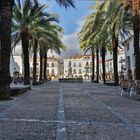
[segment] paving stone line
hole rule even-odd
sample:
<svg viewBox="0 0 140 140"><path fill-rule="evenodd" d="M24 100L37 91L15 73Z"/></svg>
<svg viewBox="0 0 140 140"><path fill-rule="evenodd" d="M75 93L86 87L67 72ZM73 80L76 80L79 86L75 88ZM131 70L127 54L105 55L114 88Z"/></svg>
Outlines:
<svg viewBox="0 0 140 140"><path fill-rule="evenodd" d="M79 120L81 121L75 120L65 120L63 123L68 124L76 124L81 125L79 124L88 125L98 125L103 126L101 125L108 126L115 126L113 125L119 126L126 125L123 123L116 123L110 122L96 121L91 120L93 121L85 121ZM20 122L28 122L43 123L62 123L62 122L63 121L57 120L48 120L34 119L21 119L7 118L0 118L0 121L5 121ZM138 124L128 124L129 127L135 127L140 129L140 125Z"/></svg>
<svg viewBox="0 0 140 140"><path fill-rule="evenodd" d="M58 115L58 120L60 121L57 125L57 133L56 140L67 140L67 135L65 123L65 119L64 106L64 98L63 97L61 84L60 83L59 94L59 100Z"/></svg>
<svg viewBox="0 0 140 140"><path fill-rule="evenodd" d="M22 95L24 99L24 100L19 98L21 100L17 101L17 100L9 107L2 112L0 114L0 118L5 116L8 112L15 108L19 105L23 103L26 98L28 98L33 95L31 94L35 91L31 90L29 91L28 91L24 94ZM29 92L30 92L30 93L29 94Z"/></svg>
<svg viewBox="0 0 140 140"><path fill-rule="evenodd" d="M125 126L133 128L137 131L140 132L140 126L134 123L129 119L124 116L114 108L109 106L109 105L106 104L96 98L96 95L91 96L87 91L84 91L84 93L88 95L91 99L95 101L103 107L105 107L107 109L121 120L123 124L124 122Z"/></svg>
<svg viewBox="0 0 140 140"><path fill-rule="evenodd" d="M119 112L114 108L113 108L108 105L97 99L95 95L91 96L87 91L83 92L86 94L93 100L98 104L99 104L104 108L108 109L111 113L118 117L123 123L128 124L128 123L131 124L132 122L132 121L125 117Z"/></svg>

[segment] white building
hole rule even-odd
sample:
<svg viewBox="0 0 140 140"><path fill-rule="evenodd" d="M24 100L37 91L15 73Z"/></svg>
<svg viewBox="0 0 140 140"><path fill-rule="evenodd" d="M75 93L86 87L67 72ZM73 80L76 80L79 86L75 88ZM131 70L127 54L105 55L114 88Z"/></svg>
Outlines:
<svg viewBox="0 0 140 140"><path fill-rule="evenodd" d="M10 73L11 77L15 76L16 75L22 75L23 73L23 65L21 56L17 55L13 55L15 56L11 56L10 61Z"/></svg>
<svg viewBox="0 0 140 140"><path fill-rule="evenodd" d="M63 72L64 68L63 60L53 57L49 57L47 61L47 76L52 78L53 79L57 79L63 76Z"/></svg>
<svg viewBox="0 0 140 140"><path fill-rule="evenodd" d="M56 59L53 55L53 57L48 57L47 60L47 77L51 77L51 79L59 79L57 78L62 77L63 73L64 66L63 65L63 61L61 59L57 58ZM40 60L38 57L37 62L37 77L39 77L40 65ZM33 73L33 59L30 59L30 65L31 77Z"/></svg>
<svg viewBox="0 0 140 140"><path fill-rule="evenodd" d="M90 55L74 55L76 56L69 57L64 59L64 77L82 77L84 79L91 79L92 73L92 56ZM114 77L113 71L114 73L113 66L113 55L108 51L107 50L106 58L105 63L106 61L106 79L111 80L113 80L113 75ZM118 68L119 76L121 76L121 74L125 75L125 56L124 49L119 49L118 54ZM102 68L102 60L100 55L99 60L99 79L102 80L102 73L103 75ZM95 78L96 76L96 55L95 57Z"/></svg>
<svg viewBox="0 0 140 140"><path fill-rule="evenodd" d="M106 79L108 80L112 80L114 79L114 75L113 60L113 54L108 51L107 51L105 59L106 67L105 66L106 70L105 68L106 72ZM124 76L126 74L125 69L125 55L124 48L119 48L118 51L118 73L120 77L123 73ZM99 58L99 78L101 81L102 77L102 73L103 75L102 68L102 59L100 55ZM96 60L95 61L95 73L96 71ZM94 58L96 59L96 57Z"/></svg>
<svg viewBox="0 0 140 140"><path fill-rule="evenodd" d="M17 43L17 46L13 49L12 54L10 58L10 73L11 77L16 76L24 77L23 76L23 65L22 56L21 45L21 41L18 45Z"/></svg>
<svg viewBox="0 0 140 140"><path fill-rule="evenodd" d="M130 36L124 43L125 49L125 53L126 67L126 71L128 71L130 69L132 72L134 78L135 63L134 48L134 40L133 36Z"/></svg>
<svg viewBox="0 0 140 140"><path fill-rule="evenodd" d="M64 59L64 75L65 79L67 77L83 77L85 79L90 79L92 74L92 59L91 55L78 55L78 54L72 57L69 57Z"/></svg>

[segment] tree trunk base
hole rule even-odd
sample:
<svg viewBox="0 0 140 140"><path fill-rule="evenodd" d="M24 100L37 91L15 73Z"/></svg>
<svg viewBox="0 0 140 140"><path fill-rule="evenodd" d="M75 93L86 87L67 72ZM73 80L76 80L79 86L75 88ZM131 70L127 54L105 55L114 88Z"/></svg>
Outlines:
<svg viewBox="0 0 140 140"><path fill-rule="evenodd" d="M0 100L11 100L10 93L10 87L6 86L0 86Z"/></svg>

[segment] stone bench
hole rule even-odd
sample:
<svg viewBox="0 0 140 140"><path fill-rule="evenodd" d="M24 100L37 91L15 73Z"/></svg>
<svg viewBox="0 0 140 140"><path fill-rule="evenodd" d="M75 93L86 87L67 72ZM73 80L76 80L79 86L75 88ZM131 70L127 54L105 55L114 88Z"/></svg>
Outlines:
<svg viewBox="0 0 140 140"><path fill-rule="evenodd" d="M26 91L31 89L31 86L29 85L15 85L10 87L11 91L11 96L17 95L22 93L26 92Z"/></svg>

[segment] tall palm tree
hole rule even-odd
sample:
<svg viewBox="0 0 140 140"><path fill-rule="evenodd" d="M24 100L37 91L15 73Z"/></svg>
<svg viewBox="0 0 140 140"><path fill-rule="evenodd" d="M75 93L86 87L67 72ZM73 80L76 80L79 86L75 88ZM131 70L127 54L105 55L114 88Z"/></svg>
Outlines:
<svg viewBox="0 0 140 140"><path fill-rule="evenodd" d="M99 50L100 49L96 48L96 82L99 83Z"/></svg>
<svg viewBox="0 0 140 140"><path fill-rule="evenodd" d="M102 62L102 69L103 75L102 76L104 85L106 82L106 74L105 65L106 67L105 63L106 49L105 47L102 47L100 51L101 52Z"/></svg>
<svg viewBox="0 0 140 140"><path fill-rule="evenodd" d="M95 66L95 53L94 55L95 52L93 46L92 48L92 74L91 81L94 82L95 75L94 77L95 70L94 68Z"/></svg>
<svg viewBox="0 0 140 140"><path fill-rule="evenodd" d="M33 47L33 85L37 84L36 83L37 78L36 80L37 65L37 53L38 45L38 41L39 40L35 39L35 43Z"/></svg>
<svg viewBox="0 0 140 140"><path fill-rule="evenodd" d="M29 41L32 37L33 38L34 29L37 27L35 23L35 22L40 15L43 9L43 7L39 8L35 6L37 5L32 5L30 1L26 0L25 0L22 4L20 0L19 0L17 4L16 2L14 7L13 14L13 26L14 34L16 34L17 39L15 40L21 40L22 44L23 55L24 69L24 84L30 85L30 71L29 54Z"/></svg>
<svg viewBox="0 0 140 140"><path fill-rule="evenodd" d="M96 8L97 12L96 13L92 13L87 16L86 19L86 20L82 28L80 33L79 34L80 37L79 37L81 48L88 48L88 47L91 43L92 45L97 47L95 47L96 49L96 78L98 83L99 81L99 50L100 50L104 51L102 52L102 56L104 61L103 62L105 61L105 49L101 49L104 48L105 48L108 40L106 41L104 40L108 39L106 37L106 31L102 32L104 31L101 32L103 22L105 21L104 15L100 7L101 6L97 4L97 10ZM102 75L105 75L105 69L105 65L103 65L103 72L104 74ZM104 84L105 82L105 76L104 77Z"/></svg>
<svg viewBox="0 0 140 140"><path fill-rule="evenodd" d="M44 45L40 42L42 41L40 38L39 43L39 52L40 64L40 68L39 81L42 81L43 79L43 75L42 77L43 72L42 74L43 70L43 48L40 46Z"/></svg>
<svg viewBox="0 0 140 140"><path fill-rule="evenodd" d="M35 54L36 52L37 46L36 39L37 41L37 37L36 35L38 31L41 32L41 31L44 32L48 27L48 29L50 28L50 24L49 21L53 21L57 20L57 19L49 14L43 12L45 7L45 5L40 5L36 4L36 3L32 5L29 0L25 0L23 4L23 7L21 7L21 5L20 1L15 5L14 10L13 17L14 15L13 22L14 24L13 29L15 29L15 32L17 39L18 42L19 38L22 40L22 46L24 57L24 84L30 84L30 73L29 56L29 40L35 40L35 44L34 48ZM35 68L35 62L34 65L34 71L36 71ZM34 56L36 60L36 54ZM33 75L35 76L35 74ZM35 77L34 78L35 81ZM44 28L45 27L47 28Z"/></svg>
<svg viewBox="0 0 140 140"><path fill-rule="evenodd" d="M140 80L140 52L139 39L140 35L139 37L140 27L140 11L139 13L140 9L140 0L132 0L132 16L133 14L132 21L133 26L134 38L134 46L135 60L136 64L135 62L135 78L138 80Z"/></svg>
<svg viewBox="0 0 140 140"><path fill-rule="evenodd" d="M10 59L10 48L9 48L11 45L11 28L12 12L12 8L14 4L14 0L0 0L0 14L1 22L0 20L1 27L0 31L2 36L1 37L1 62L2 60L1 65L0 75L1 77L0 83L1 96L0 98L5 98L9 97L10 89L10 82L9 78L10 76L9 71ZM58 2L60 6L64 6L66 7L73 6L74 8L74 4L73 0L56 0L56 2ZM19 0L16 0L16 2L19 2ZM6 51L6 56L5 54ZM7 49L8 47L9 49ZM28 73L27 75L29 75Z"/></svg>
<svg viewBox="0 0 140 140"><path fill-rule="evenodd" d="M112 40L112 44L113 56L113 60L114 76L114 80L116 85L118 85L119 81L118 74L118 37L120 32L124 25L123 19L124 21L125 12L123 8L121 8L121 4L120 1L116 0L112 1L106 1L102 3L101 8L104 12L105 20L102 26L101 33L104 29L106 29L104 30L108 32L108 34L106 38L108 38L110 41L110 37Z"/></svg>
<svg viewBox="0 0 140 140"><path fill-rule="evenodd" d="M131 22L132 20L132 22L134 37L134 46L135 62L135 79L140 80L140 56L139 41L139 37L140 23L139 25L140 21L139 16L140 16L139 12L140 8L140 0L129 0L131 1L125 0L121 0L122 6L125 9L123 10L130 11L132 15Z"/></svg>
<svg viewBox="0 0 140 140"><path fill-rule="evenodd" d="M48 17L45 19L43 19L38 23L40 27L36 28L35 33L36 34L35 39L33 37L33 44L34 56L33 63L34 61L33 70L33 83L36 83L36 69L37 65L36 67L37 56L38 44L41 44L38 46L42 47L40 49L40 70L41 68L40 76L40 80L42 80L42 71L43 59L44 61L44 74L45 78L43 79L47 79L46 73L45 70L46 72L47 60L47 52L48 48L46 47L47 43L46 39L49 38L47 39L53 38L52 41L52 42L56 42L54 40L58 39L58 38L55 33L53 36L53 34L56 25L51 24L52 20L54 22L58 21L57 16L55 15L48 14ZM57 27L59 27L58 24ZM42 51L43 48L43 53ZM44 59L43 57L44 55Z"/></svg>
<svg viewBox="0 0 140 140"><path fill-rule="evenodd" d="M8 99L10 96L10 81L11 83L10 76L10 72L9 68L10 62L10 55L11 47L10 49L11 43L11 23L12 13L11 15L13 4L13 0L8 0L2 1L4 0L0 0L0 100L3 99Z"/></svg>

